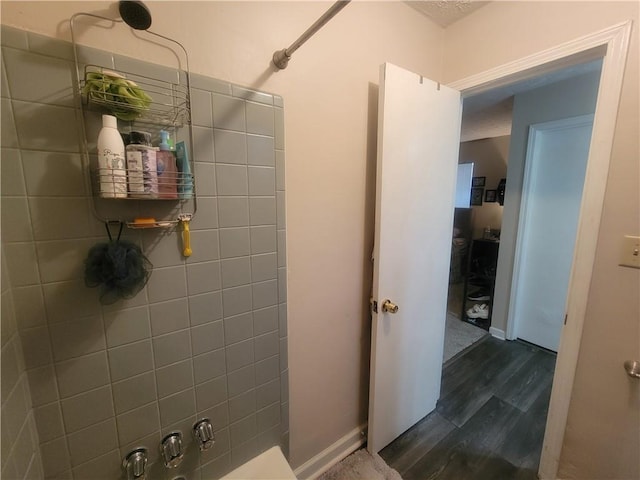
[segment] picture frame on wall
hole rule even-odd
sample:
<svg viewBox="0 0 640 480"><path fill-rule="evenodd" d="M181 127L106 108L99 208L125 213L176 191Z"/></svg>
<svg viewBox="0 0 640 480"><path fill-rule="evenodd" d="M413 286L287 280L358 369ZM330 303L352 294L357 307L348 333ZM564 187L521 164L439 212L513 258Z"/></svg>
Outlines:
<svg viewBox="0 0 640 480"><path fill-rule="evenodd" d="M493 203L497 201L497 190L489 190L489 189L485 191L485 194L484 201L488 203Z"/></svg>
<svg viewBox="0 0 640 480"><path fill-rule="evenodd" d="M484 187L486 183L486 177L484 176L480 176L482 177L473 177L472 180L472 187Z"/></svg>
<svg viewBox="0 0 640 480"><path fill-rule="evenodd" d="M471 206L480 206L483 204L483 200L484 188L471 188L471 192L470 203Z"/></svg>

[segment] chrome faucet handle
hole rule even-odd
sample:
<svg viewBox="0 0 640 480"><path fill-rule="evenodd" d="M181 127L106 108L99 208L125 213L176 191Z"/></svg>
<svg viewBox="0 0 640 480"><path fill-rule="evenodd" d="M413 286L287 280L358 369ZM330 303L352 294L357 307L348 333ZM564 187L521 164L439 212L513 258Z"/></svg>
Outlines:
<svg viewBox="0 0 640 480"><path fill-rule="evenodd" d="M194 426L193 431L194 436L198 444L200 451L204 451L207 450L213 446L215 442L215 436L211 422L208 418L203 418L197 422Z"/></svg>
<svg viewBox="0 0 640 480"><path fill-rule="evenodd" d="M127 480L134 480L138 479L143 480L145 479L145 470L148 458L147 449L143 447L130 451L123 460L122 466L125 471Z"/></svg>
<svg viewBox="0 0 640 480"><path fill-rule="evenodd" d="M184 453L182 449L182 434L179 432L172 432L164 437L161 442L160 449L166 468L175 468L181 463L184 457Z"/></svg>

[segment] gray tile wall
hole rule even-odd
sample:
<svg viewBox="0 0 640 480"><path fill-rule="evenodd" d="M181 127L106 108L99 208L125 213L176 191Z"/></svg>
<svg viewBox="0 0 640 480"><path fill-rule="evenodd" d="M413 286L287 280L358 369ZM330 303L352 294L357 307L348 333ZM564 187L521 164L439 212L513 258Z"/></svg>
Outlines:
<svg viewBox="0 0 640 480"><path fill-rule="evenodd" d="M144 444L150 451L153 478L172 478L179 473L190 479L213 479L276 443L288 451L288 395L285 245L283 99L202 76L192 75L193 152L199 207L191 225L193 255L185 260L181 255L181 233L173 230L127 230L127 238L140 244L155 268L148 284L136 297L103 307L95 291L83 285L83 262L91 245L105 241L104 228L93 215L81 168L81 144L76 126L72 86L74 53L67 43L2 26L2 235L12 288L2 292L3 470L24 467L25 460L5 451L5 435L10 446L22 441L20 434L36 424L45 478L112 479L119 477L121 459L133 448ZM83 47L81 58L118 69L156 76L175 75L170 69ZM166 433L180 429L187 445L186 459L178 470L168 471L158 461L158 444ZM202 455L192 443L191 428L197 419L210 416L217 436L216 447ZM161 202L102 202L99 208L154 217L172 209ZM25 405L34 411L23 415L22 429L5 429L4 408L13 408L4 392L25 395ZM5 354L15 366L7 378L12 388L5 389ZM38 466L39 453L29 465ZM4 312L15 306L15 316Z"/></svg>

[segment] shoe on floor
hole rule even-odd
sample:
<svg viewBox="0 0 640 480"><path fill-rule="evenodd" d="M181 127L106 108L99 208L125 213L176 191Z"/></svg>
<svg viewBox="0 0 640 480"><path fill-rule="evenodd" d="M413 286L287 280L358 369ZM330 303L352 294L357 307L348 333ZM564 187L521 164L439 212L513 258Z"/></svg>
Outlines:
<svg viewBox="0 0 640 480"><path fill-rule="evenodd" d="M467 299L473 301L486 301L490 300L490 296L487 292L483 290L479 290L479 291L472 293L467 296Z"/></svg>
<svg viewBox="0 0 640 480"><path fill-rule="evenodd" d="M475 304L474 306L466 311L467 317L473 319L479 318L480 319L488 319L489 314L488 309L488 305L484 304Z"/></svg>

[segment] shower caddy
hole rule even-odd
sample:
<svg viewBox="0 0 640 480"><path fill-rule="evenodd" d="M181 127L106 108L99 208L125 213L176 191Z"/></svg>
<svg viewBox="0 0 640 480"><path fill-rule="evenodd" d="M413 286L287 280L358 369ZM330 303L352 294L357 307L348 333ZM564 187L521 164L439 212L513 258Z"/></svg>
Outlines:
<svg viewBox="0 0 640 480"><path fill-rule="evenodd" d="M188 53L182 44L171 38L146 30L142 32L129 29L132 35L140 39L142 35L150 35L148 41L169 49L176 56L177 64L175 82L101 65L81 64L74 23L78 17L88 17L100 22L109 22L112 28L124 21L87 13L77 13L70 18L70 25L76 72L76 83L74 89L77 107L80 114L78 121L81 134L81 144L82 162L87 186L93 194L92 208L95 216L104 223L121 223L130 228L170 228L182 223L185 234L185 257L191 253L188 243L189 223L197 211L197 203L193 148L193 134L191 122L191 95ZM116 109L122 110L121 96L113 93L95 95L91 92L83 93L88 77L103 74L119 76L134 83L151 97L151 102L143 108L129 107L130 111L138 116L133 120L118 119L120 133L142 131L150 133L157 145L161 130L169 131L175 142L184 141L189 155L190 174L176 174L176 186L191 186L191 192L172 199L148 197L137 192L135 198L108 198L100 197L99 177L100 171L94 146L97 138L99 121L103 113L111 114ZM184 54L184 69L180 63L180 52ZM170 44L178 49L167 47L166 42Z"/></svg>

